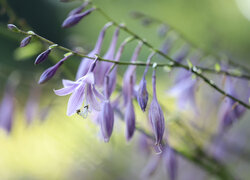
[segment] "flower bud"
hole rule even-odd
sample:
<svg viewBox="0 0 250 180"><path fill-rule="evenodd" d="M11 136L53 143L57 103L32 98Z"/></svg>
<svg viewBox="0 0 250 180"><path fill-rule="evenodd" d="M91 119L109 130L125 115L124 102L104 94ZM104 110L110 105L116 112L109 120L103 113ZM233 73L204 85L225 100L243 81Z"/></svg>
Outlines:
<svg viewBox="0 0 250 180"><path fill-rule="evenodd" d="M16 26L12 24L8 24L7 26L9 30L10 30L14 32L18 32L19 30Z"/></svg>
<svg viewBox="0 0 250 180"><path fill-rule="evenodd" d="M145 111L147 105L148 99L147 85L146 80L145 78L148 70L148 66L151 60L155 53L156 52L154 52L150 54L147 60L147 65L144 72L142 80L141 80L137 94L137 100L143 112Z"/></svg>
<svg viewBox="0 0 250 180"><path fill-rule="evenodd" d="M108 142L112 133L113 129L114 119L114 112L112 107L109 101L107 100L102 103L102 105L100 115L99 121L100 120L101 131L105 142Z"/></svg>
<svg viewBox="0 0 250 180"><path fill-rule="evenodd" d="M44 71L42 75L41 74L40 79L38 83L38 84L42 84L46 82L52 78L55 74L58 69L64 62L66 60L71 56L73 55L72 53L66 56L58 62L53 66Z"/></svg>
<svg viewBox="0 0 250 180"><path fill-rule="evenodd" d="M46 60L47 59L49 54L50 54L51 50L52 49L47 49L47 50L38 55L36 59L34 64L39 64Z"/></svg>
<svg viewBox="0 0 250 180"><path fill-rule="evenodd" d="M128 142L132 137L134 133L135 129L135 115L134 108L133 104L132 99L130 99L127 104L126 107L125 117L126 131L126 138Z"/></svg>
<svg viewBox="0 0 250 180"><path fill-rule="evenodd" d="M84 17L88 15L93 11L95 10L95 8L91 8L84 12L79 14L76 14L72 15L65 19L62 25L63 28L68 28L73 26L79 23L80 20Z"/></svg>
<svg viewBox="0 0 250 180"><path fill-rule="evenodd" d="M147 85L145 77L143 77L140 83L137 95L137 100L143 112L145 112L146 106L147 106L148 98Z"/></svg>
<svg viewBox="0 0 250 180"><path fill-rule="evenodd" d="M151 123L155 137L156 141L155 144L158 145L160 144L164 134L165 126L165 122L163 113L161 108L158 102L156 94L156 80L155 71L154 69L152 78L153 90L153 97L149 110L149 119L151 122Z"/></svg>
<svg viewBox="0 0 250 180"><path fill-rule="evenodd" d="M21 41L20 46L20 47L24 47L30 43L32 36L31 35L26 37Z"/></svg>

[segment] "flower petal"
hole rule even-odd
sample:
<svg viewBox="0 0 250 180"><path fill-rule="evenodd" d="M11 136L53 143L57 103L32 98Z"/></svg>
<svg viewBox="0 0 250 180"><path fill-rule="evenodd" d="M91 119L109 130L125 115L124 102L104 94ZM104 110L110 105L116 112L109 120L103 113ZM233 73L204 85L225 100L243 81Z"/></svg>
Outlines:
<svg viewBox="0 0 250 180"><path fill-rule="evenodd" d="M87 91L86 96L87 104L90 105L90 109L92 109L92 108L98 111L100 111L100 104L97 100L95 96L91 85L87 84Z"/></svg>
<svg viewBox="0 0 250 180"><path fill-rule="evenodd" d="M72 93L79 84L74 84L71 86L66 87L56 90L54 90L54 93L59 96L65 96Z"/></svg>
<svg viewBox="0 0 250 180"><path fill-rule="evenodd" d="M77 88L72 94L69 99L68 103L67 114L69 116L73 115L77 110L78 108L79 110L83 102L84 98L84 96L85 84L81 84L81 85L77 87Z"/></svg>

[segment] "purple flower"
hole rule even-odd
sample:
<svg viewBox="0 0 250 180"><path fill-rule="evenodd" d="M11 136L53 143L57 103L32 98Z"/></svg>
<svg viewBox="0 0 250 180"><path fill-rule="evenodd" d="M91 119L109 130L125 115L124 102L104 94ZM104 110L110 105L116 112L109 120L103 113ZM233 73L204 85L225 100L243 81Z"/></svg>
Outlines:
<svg viewBox="0 0 250 180"><path fill-rule="evenodd" d="M124 119L125 117L126 131L126 138L128 142L132 137L134 133L135 129L135 115L134 108L132 100L132 98L130 98L127 103L125 113L125 115Z"/></svg>
<svg viewBox="0 0 250 180"><path fill-rule="evenodd" d="M109 97L111 94L115 89L116 85L117 70L117 67L116 65L110 73L109 76L108 91ZM121 60L120 59L126 44L130 41L127 39L125 39L123 43L120 46L117 52L114 60L117 61ZM108 71L109 73L109 70Z"/></svg>
<svg viewBox="0 0 250 180"><path fill-rule="evenodd" d="M153 130L154 135L156 140L155 144L158 145L160 145L161 142L164 134L165 126L165 122L163 113L161 108L158 102L156 94L156 80L155 69L154 69L152 77L153 93L153 97L149 110L149 119L151 123Z"/></svg>
<svg viewBox="0 0 250 180"><path fill-rule="evenodd" d="M168 95L175 97L178 101L178 105L179 109L184 110L188 107L191 106L191 107L196 113L198 112L196 104L196 99L195 94L197 82L197 80L193 78L191 74L189 74L178 81L171 89L167 91Z"/></svg>
<svg viewBox="0 0 250 180"><path fill-rule="evenodd" d="M100 33L94 49L87 55L90 57L94 57L95 55L100 53L102 45L106 30L113 24L109 22L110 23L105 24L105 25L101 31ZM80 78L85 75L88 71L91 64L92 60L87 58L83 58L79 66L76 76L76 80Z"/></svg>
<svg viewBox="0 0 250 180"><path fill-rule="evenodd" d="M218 114L218 118L220 123L219 130L221 134L223 132L228 128L238 119L243 115L246 110L246 108L241 105L237 104L236 103L235 101L227 97L226 97L224 101L220 107L219 110ZM230 78L228 78L225 83L225 91L229 94L235 97L237 97L238 96L235 90L235 88ZM243 86L246 86L246 84L243 84ZM248 89L248 87L245 88Z"/></svg>
<svg viewBox="0 0 250 180"><path fill-rule="evenodd" d="M30 43L32 36L31 35L26 37L21 41L20 46L20 47L24 47Z"/></svg>
<svg viewBox="0 0 250 180"><path fill-rule="evenodd" d="M14 118L15 102L15 96L14 98L16 88L18 83L16 80L17 79L11 79L14 76L11 76L11 77L9 81L6 86L5 93L3 97L2 101L0 105L0 127L8 133L10 133L11 132Z"/></svg>
<svg viewBox="0 0 250 180"><path fill-rule="evenodd" d="M132 86L132 92L134 88L134 87L136 80L136 73L135 75L136 66L134 66L130 65L127 69L124 75L123 82L123 87L122 91L124 99L124 105L126 105L130 98L129 95ZM135 50L131 59L131 62L135 62L138 56L140 51L143 44L142 42L139 42ZM133 95L133 91L132 93L131 95ZM132 80L131 78L132 76Z"/></svg>
<svg viewBox="0 0 250 180"><path fill-rule="evenodd" d="M96 84L99 86L103 86L104 78L109 69L111 68L112 64L112 63L101 61L99 62L98 62L97 66L94 72L96 76ZM115 50L119 34L120 27L118 27L115 31L111 42L108 50L104 56L102 57L105 59L114 60Z"/></svg>
<svg viewBox="0 0 250 180"><path fill-rule="evenodd" d="M147 65L144 72L142 79L139 85L139 88L137 94L137 100L143 112L145 111L147 105L148 99L147 85L146 78L145 79L148 69L148 65ZM149 64L152 58L155 53L154 52L150 54L147 61L147 64Z"/></svg>
<svg viewBox="0 0 250 180"><path fill-rule="evenodd" d="M52 49L47 49L47 50L38 55L36 59L34 64L39 64L46 60L47 59L49 54L50 54L51 50Z"/></svg>
<svg viewBox="0 0 250 180"><path fill-rule="evenodd" d="M114 118L114 113L113 108L110 103L109 99L108 88L108 84L109 78L110 77L106 76L105 81L105 85L104 89L105 89L104 93L105 95L105 99L102 104L101 111L99 115L99 119L102 135L104 139L105 142L108 142L113 130Z"/></svg>
<svg viewBox="0 0 250 180"><path fill-rule="evenodd" d="M68 28L73 26L79 23L80 20L84 17L88 15L97 8L92 8L90 9L89 9L82 13L76 14L71 15L65 19L62 25L63 28Z"/></svg>
<svg viewBox="0 0 250 180"><path fill-rule="evenodd" d="M190 48L188 45L186 45L182 46L177 52L175 52L172 58L176 61L179 62L183 61L186 56L188 55Z"/></svg>
<svg viewBox="0 0 250 180"><path fill-rule="evenodd" d="M65 96L69 94L71 94L71 95L68 102L67 115L70 116L77 112L82 106L84 99L85 101L85 106L86 108L91 110L92 108L95 110L100 111L100 104L98 100L98 99L102 100L104 99L102 95L96 90L95 85L95 81L93 71L95 67L96 63L96 61L94 61L91 66L88 73L84 76L76 81L64 80L63 81L64 88L58 90L54 90L55 94L59 96Z"/></svg>
<svg viewBox="0 0 250 180"><path fill-rule="evenodd" d="M81 13L81 12L89 3L89 1L84 2L81 6L80 6L70 11L70 12L68 16L76 15L77 14Z"/></svg>
<svg viewBox="0 0 250 180"><path fill-rule="evenodd" d="M177 172L178 166L176 154L174 150L170 147L166 147L164 154L164 156L165 166L166 166L169 177L170 180L176 180L177 178Z"/></svg>
<svg viewBox="0 0 250 180"><path fill-rule="evenodd" d="M39 100L40 92L38 87L34 87L32 88L31 89L30 94L27 102L26 105L25 109L26 121L28 125L33 121L38 112Z"/></svg>
<svg viewBox="0 0 250 180"><path fill-rule="evenodd" d="M71 55L66 56L58 62L53 66L44 71L42 75L40 77L38 84L42 84L46 82L52 78L55 74L58 69L64 62L66 60L71 56L74 54L69 54Z"/></svg>

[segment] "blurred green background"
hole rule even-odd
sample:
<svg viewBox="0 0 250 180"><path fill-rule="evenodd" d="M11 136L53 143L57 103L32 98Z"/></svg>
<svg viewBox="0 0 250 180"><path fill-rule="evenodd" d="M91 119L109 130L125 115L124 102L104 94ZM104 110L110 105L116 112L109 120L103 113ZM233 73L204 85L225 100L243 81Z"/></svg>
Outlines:
<svg viewBox="0 0 250 180"><path fill-rule="evenodd" d="M107 21L99 13L95 12L83 20L76 26L70 29L62 29L61 25L70 10L81 4L80 2L63 3L58 0L1 0L0 11L0 97L2 97L5 85L9 76L13 71L18 72L20 79L16 99L17 106L15 116L14 129L8 137L2 132L0 136L0 179L109 179L139 179L139 175L149 158L138 150L138 141L139 133L136 133L132 141L127 143L124 136L124 125L116 120L113 134L110 143L103 143L98 136L99 130L90 118L84 119L76 115L70 117L66 116L67 97L61 98L54 95L52 89L57 89L61 87L61 77L73 79L80 58L74 58L67 62L62 70L48 83L40 87L42 91L40 106L45 108L49 104L53 104L49 114L44 122L34 121L28 128L24 122L24 107L29 94L29 88L36 83L41 72L59 60L63 55L62 51L54 52L48 61L38 66L33 65L34 60L41 51L45 50L41 43L32 41L32 45L22 49L18 48L20 41L24 37L7 30L6 24L20 22L24 25L24 30L30 30L31 26L33 31L61 45L72 48L79 46L89 51L93 48L100 30ZM164 43L163 38L157 37L157 30L159 25L155 24L146 27L142 25L140 21L131 18L130 11L138 11L150 15L168 23L202 49L226 54L237 62L249 66L250 30L250 5L249 0L208 0L204 1L194 0L93 0L96 5L103 8L110 16L125 24L157 47ZM208 175L181 158L180 172L184 168L188 170L180 174L178 179L193 179L193 173L197 174L197 179L211 179ZM159 83L159 95L169 111L174 109L173 100L165 101L165 91L172 79L165 73L160 70ZM121 59L128 61L137 42L133 42L126 49ZM103 47L102 54L107 50L114 28L107 33ZM164 165L160 167L153 179L161 179L166 178ZM136 105L137 111L137 118L140 124L145 124L146 115L141 113ZM149 52L145 46L138 59L145 60ZM119 38L119 45L128 34L122 32ZM247 116L239 126L244 126L247 119ZM242 176L246 178L248 174L245 170ZM243 169L250 167L244 164ZM138 73L138 81L142 74ZM188 173L189 168L192 173ZM137 69L141 72L142 68ZM21 28L20 24L16 25Z"/></svg>

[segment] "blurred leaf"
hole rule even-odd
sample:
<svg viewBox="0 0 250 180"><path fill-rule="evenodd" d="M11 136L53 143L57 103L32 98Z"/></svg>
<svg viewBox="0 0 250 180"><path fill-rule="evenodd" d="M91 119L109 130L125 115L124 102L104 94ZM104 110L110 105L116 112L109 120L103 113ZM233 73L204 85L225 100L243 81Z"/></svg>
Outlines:
<svg viewBox="0 0 250 180"><path fill-rule="evenodd" d="M19 61L24 60L26 60L40 53L42 48L42 44L39 42L34 42L25 47L21 48L17 48L14 52L14 59Z"/></svg>

